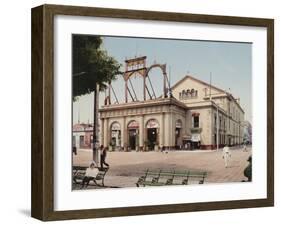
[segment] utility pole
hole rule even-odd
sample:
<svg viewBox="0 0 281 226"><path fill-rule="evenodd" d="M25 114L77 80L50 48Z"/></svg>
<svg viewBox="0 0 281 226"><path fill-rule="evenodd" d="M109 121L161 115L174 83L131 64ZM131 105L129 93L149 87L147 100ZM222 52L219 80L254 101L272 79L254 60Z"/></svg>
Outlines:
<svg viewBox="0 0 281 226"><path fill-rule="evenodd" d="M216 133L216 145L217 147L216 148L218 152L219 148L219 108L218 104L215 103L216 107L216 128L217 126ZM212 102L211 90L212 86L212 72L210 72L210 84L209 91L210 101Z"/></svg>
<svg viewBox="0 0 281 226"><path fill-rule="evenodd" d="M99 163L98 148L98 114L99 102L98 104L99 96L99 84L96 84L95 90L94 93L94 100L93 107L94 105L93 114L93 148L93 159L97 164Z"/></svg>

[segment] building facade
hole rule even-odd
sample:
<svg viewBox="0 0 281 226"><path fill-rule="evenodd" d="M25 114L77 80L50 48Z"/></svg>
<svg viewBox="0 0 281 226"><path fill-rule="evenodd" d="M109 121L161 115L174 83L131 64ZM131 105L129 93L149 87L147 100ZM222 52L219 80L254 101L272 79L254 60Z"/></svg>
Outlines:
<svg viewBox="0 0 281 226"><path fill-rule="evenodd" d="M93 125L88 123L87 124L83 123L79 123L74 125L73 124L72 139L72 146L81 149L89 149L93 147Z"/></svg>
<svg viewBox="0 0 281 226"><path fill-rule="evenodd" d="M215 149L217 144L221 147L225 145L236 145L242 143L244 134L242 124L244 120L244 112L240 105L239 100L234 98L230 93L199 80L188 75L179 81L171 88L172 96L162 95L161 97L150 100L139 101L116 104L105 105L99 110L100 118L100 144L107 146L113 146L118 150L154 150L177 149Z"/></svg>

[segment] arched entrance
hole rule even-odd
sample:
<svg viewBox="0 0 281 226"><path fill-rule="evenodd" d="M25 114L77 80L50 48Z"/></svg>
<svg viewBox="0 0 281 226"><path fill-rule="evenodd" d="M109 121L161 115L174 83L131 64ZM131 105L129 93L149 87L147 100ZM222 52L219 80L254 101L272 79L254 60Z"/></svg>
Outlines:
<svg viewBox="0 0 281 226"><path fill-rule="evenodd" d="M179 118L176 122L175 135L175 145L176 149L181 149L182 144L181 137L182 126L182 122Z"/></svg>
<svg viewBox="0 0 281 226"><path fill-rule="evenodd" d="M155 119L149 119L146 125L147 133L147 145L149 149L150 150L154 150L156 144L158 147L158 141L159 125L158 121Z"/></svg>
<svg viewBox="0 0 281 226"><path fill-rule="evenodd" d="M111 125L111 145L114 151L116 147L117 148L119 149L121 145L121 127L119 123L117 122L113 122Z"/></svg>
<svg viewBox="0 0 281 226"><path fill-rule="evenodd" d="M137 150L138 146L138 142L139 128L139 123L137 121L133 120L134 121L129 122L128 127L128 146L129 150Z"/></svg>

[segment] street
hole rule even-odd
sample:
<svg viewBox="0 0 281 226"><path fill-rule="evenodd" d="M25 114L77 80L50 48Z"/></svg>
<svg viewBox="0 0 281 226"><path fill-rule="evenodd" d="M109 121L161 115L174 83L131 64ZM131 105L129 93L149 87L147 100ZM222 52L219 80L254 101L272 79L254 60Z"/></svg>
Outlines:
<svg viewBox="0 0 281 226"><path fill-rule="evenodd" d="M146 169L163 170L198 170L207 171L208 175L205 181L205 183L239 182L243 180L247 180L242 173L248 164L247 159L252 154L251 147L247 147L247 152L243 152L242 147L240 148L231 148L231 157L228 168L225 168L222 156L222 150L204 151L200 150L196 151L176 151L172 150L168 152L108 152L107 155L106 161L110 166L109 170L105 177L105 187L135 187L138 179L142 174L143 176ZM78 166L89 166L92 158L92 150L86 149L78 149L77 155L73 155L73 165ZM88 186L89 189L96 188L93 186Z"/></svg>

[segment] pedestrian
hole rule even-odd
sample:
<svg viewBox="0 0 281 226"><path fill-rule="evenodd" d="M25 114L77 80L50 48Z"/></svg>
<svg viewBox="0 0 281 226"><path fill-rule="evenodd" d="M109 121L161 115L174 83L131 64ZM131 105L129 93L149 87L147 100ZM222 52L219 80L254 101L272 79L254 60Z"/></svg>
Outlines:
<svg viewBox="0 0 281 226"><path fill-rule="evenodd" d="M105 161L107 154L108 149L107 147L103 147L103 145L101 146L100 161L101 167L101 171L105 170L104 169L103 165L107 166L107 168L109 168L109 164L105 162Z"/></svg>
<svg viewBox="0 0 281 226"><path fill-rule="evenodd" d="M77 155L77 150L76 146L73 146L72 152L76 155Z"/></svg>
<svg viewBox="0 0 281 226"><path fill-rule="evenodd" d="M248 178L248 182L251 182L252 180L252 156L249 156L248 160L247 160L249 163L247 167L245 168L244 172L244 176Z"/></svg>
<svg viewBox="0 0 281 226"><path fill-rule="evenodd" d="M243 148L243 152L247 152L247 147L245 143L244 142Z"/></svg>
<svg viewBox="0 0 281 226"><path fill-rule="evenodd" d="M82 186L81 188L87 187L88 186L90 181L96 179L94 178L98 175L99 171L97 167L96 168L97 164L93 161L90 165L90 167L86 169L85 177L84 177L82 182ZM85 185L86 183L86 187Z"/></svg>
<svg viewBox="0 0 281 226"><path fill-rule="evenodd" d="M225 168L228 168L230 159L231 157L231 153L229 148L227 144L223 149L223 157L225 165Z"/></svg>

